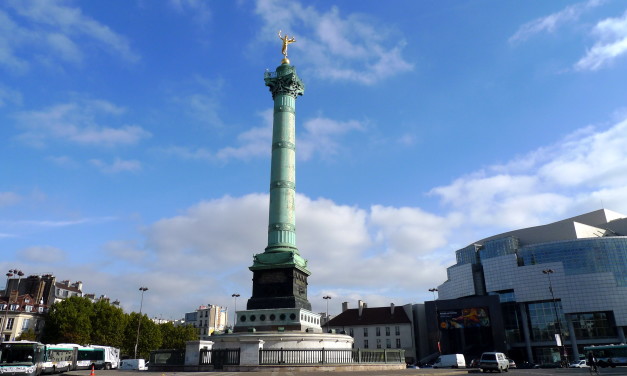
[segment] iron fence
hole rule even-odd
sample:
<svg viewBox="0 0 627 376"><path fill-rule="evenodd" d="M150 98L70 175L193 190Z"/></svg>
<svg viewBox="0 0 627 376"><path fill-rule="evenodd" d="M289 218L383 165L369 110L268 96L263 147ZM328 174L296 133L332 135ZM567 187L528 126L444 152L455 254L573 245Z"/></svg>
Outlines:
<svg viewBox="0 0 627 376"><path fill-rule="evenodd" d="M221 369L225 365L240 365L240 348L237 349L201 349L200 354L199 365L213 365L215 369Z"/></svg>
<svg viewBox="0 0 627 376"><path fill-rule="evenodd" d="M374 350L360 349L263 349L259 350L259 365L296 365L319 364L340 364L363 363L405 363L404 350L400 349L389 350L387 349Z"/></svg>

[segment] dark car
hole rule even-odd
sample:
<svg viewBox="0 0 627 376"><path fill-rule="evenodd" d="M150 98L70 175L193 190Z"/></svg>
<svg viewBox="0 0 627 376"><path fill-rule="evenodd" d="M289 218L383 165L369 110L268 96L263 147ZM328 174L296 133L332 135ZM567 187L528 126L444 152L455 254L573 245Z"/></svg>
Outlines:
<svg viewBox="0 0 627 376"><path fill-rule="evenodd" d="M479 363L480 359L478 358L473 358L470 363L469 362L468 368L477 368L479 367Z"/></svg>

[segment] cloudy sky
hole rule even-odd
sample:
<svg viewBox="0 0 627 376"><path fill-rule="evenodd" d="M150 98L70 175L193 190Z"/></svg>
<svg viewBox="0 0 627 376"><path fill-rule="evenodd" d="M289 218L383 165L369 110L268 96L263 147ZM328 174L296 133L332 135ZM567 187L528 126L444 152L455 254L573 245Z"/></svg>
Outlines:
<svg viewBox="0 0 627 376"><path fill-rule="evenodd" d="M232 293L239 293L238 308L251 296L252 256L266 247L272 98L262 79L265 69L274 70L282 58L278 29L297 39L288 52L307 88L297 102L297 244L311 271L309 297L317 313L326 310L324 295L331 295L330 314L338 313L344 300L354 307L359 298L372 306L421 302L432 297L427 290L445 281L447 266L454 264L454 251L482 238L513 229L547 223L604 207L627 214L627 4L619 0L561 1L315 1L276 0L208 1L180 0L84 1L10 0L0 2L0 205L0 268L19 268L27 274L53 273L58 279L83 280L85 292L119 299L127 312L139 309L140 286L147 286L143 310L152 317L176 318L204 303L233 307Z"/></svg>

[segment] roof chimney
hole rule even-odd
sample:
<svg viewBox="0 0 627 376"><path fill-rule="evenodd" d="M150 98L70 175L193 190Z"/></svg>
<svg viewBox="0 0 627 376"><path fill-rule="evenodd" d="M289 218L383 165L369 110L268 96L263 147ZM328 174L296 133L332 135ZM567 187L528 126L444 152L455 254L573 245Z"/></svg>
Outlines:
<svg viewBox="0 0 627 376"><path fill-rule="evenodd" d="M366 302L365 304L362 300L358 300L358 309L359 317L361 318L363 311L363 309L367 307Z"/></svg>
<svg viewBox="0 0 627 376"><path fill-rule="evenodd" d="M395 307L394 303L391 303L390 307L391 311L391 315L394 315Z"/></svg>
<svg viewBox="0 0 627 376"><path fill-rule="evenodd" d="M348 311L348 302L343 302L342 305L342 312L346 311L347 309Z"/></svg>

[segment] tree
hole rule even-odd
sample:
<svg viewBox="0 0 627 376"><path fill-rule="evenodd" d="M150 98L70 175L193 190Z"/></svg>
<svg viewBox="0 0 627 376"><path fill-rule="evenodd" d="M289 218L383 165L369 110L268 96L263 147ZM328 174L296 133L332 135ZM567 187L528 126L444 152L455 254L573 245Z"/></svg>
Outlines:
<svg viewBox="0 0 627 376"><path fill-rule="evenodd" d="M135 345L137 338L138 323L141 319L141 326L138 344L137 357L147 359L151 350L155 350L161 348L162 339L162 335L157 324L156 324L144 314L140 317L138 313L133 312L130 313L124 333L124 337L122 343L122 353L132 357L135 353Z"/></svg>
<svg viewBox="0 0 627 376"><path fill-rule="evenodd" d="M44 343L69 343L86 344L91 342L92 322L92 316L94 315L93 304L88 298L74 296L52 305L48 314L44 328L44 333L42 339Z"/></svg>
<svg viewBox="0 0 627 376"><path fill-rule="evenodd" d="M19 341L21 340L30 341L35 341L37 340L37 336L34 330L33 329L29 329L27 330L22 332L18 338L15 339Z"/></svg>
<svg viewBox="0 0 627 376"><path fill-rule="evenodd" d="M198 338L197 330L191 325L184 325L174 326L170 321L159 325L163 340L160 349L172 349L181 350L185 349L186 342L199 339Z"/></svg>
<svg viewBox="0 0 627 376"><path fill-rule="evenodd" d="M106 300L100 300L93 304L93 309L94 313L91 319L92 328L91 339L91 343L94 344L118 347L122 346L126 324L129 316L125 314L122 309L111 304Z"/></svg>

